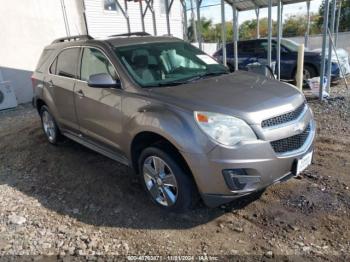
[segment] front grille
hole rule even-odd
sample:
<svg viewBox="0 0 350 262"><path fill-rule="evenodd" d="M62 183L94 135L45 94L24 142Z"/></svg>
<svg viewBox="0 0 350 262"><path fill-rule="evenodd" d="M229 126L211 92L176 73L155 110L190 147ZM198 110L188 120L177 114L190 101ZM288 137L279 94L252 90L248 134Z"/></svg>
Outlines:
<svg viewBox="0 0 350 262"><path fill-rule="evenodd" d="M311 128L310 123L305 130L301 134L295 135L294 136L283 139L278 140L271 142L271 144L273 148L276 153L284 153L300 149L304 144L310 134Z"/></svg>
<svg viewBox="0 0 350 262"><path fill-rule="evenodd" d="M262 128L265 128L280 125L285 123L290 122L296 119L300 116L303 111L305 107L305 103L304 103L301 105L295 110L291 112L278 116L262 121L262 125L261 123Z"/></svg>

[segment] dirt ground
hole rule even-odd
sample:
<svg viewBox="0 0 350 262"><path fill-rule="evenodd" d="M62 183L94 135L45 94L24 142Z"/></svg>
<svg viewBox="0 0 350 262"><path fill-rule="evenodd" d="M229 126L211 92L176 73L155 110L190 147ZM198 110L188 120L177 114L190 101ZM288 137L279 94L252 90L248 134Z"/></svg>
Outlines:
<svg viewBox="0 0 350 262"><path fill-rule="evenodd" d="M333 98L320 104L317 100L311 98L309 102L314 111L318 127L313 165L298 178L271 187L261 194L239 200L227 206L211 209L200 204L195 210L181 215L164 213L147 200L141 186L131 174L129 169L103 156L93 152L69 140L58 146L53 146L47 143L41 129L38 115L30 105L21 106L15 111L0 112L0 255L53 255L63 259L69 254L77 257L97 255L111 256L122 255L160 255L166 260L168 255L202 255L194 259L207 260L206 255L217 255L217 262L228 258L219 255L236 255L236 260L267 261L273 260L296 261L350 261L350 91L340 85L333 88Z"/></svg>

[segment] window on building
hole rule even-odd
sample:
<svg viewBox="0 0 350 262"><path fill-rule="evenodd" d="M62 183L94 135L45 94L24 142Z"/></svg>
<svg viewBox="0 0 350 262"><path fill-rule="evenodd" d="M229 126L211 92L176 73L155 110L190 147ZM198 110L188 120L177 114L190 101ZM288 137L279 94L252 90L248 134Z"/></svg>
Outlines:
<svg viewBox="0 0 350 262"><path fill-rule="evenodd" d="M76 76L77 66L78 60L80 53L80 48L69 48L64 50L58 55L56 68L55 69L57 75L66 77L71 78L75 78Z"/></svg>
<svg viewBox="0 0 350 262"><path fill-rule="evenodd" d="M115 1L116 0L103 0L104 2L104 10L107 11L117 11L118 7Z"/></svg>
<svg viewBox="0 0 350 262"><path fill-rule="evenodd" d="M113 66L102 52L97 49L93 48L84 48L81 64L81 80L86 81L88 81L89 77L92 75L104 73L109 74L113 79L117 79L117 75Z"/></svg>

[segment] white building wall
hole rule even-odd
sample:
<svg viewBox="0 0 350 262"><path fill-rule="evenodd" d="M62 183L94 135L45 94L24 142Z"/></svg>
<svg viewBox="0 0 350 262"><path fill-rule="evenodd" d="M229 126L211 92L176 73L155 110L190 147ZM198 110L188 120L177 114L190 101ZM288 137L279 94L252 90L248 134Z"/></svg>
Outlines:
<svg viewBox="0 0 350 262"><path fill-rule="evenodd" d="M33 95L32 91L31 76L43 49L47 45L57 38L66 36L66 32L61 4L61 0L1 0L0 13L0 81L10 81L15 91L19 103L23 103L31 101ZM69 27L71 35L85 34L85 26L83 16L83 4L85 4L87 21L89 28L89 33L94 37L104 37L109 35L127 32L126 22L121 12L105 12L103 6L103 0L64 0ZM170 14L171 26L171 33L175 36L183 38L182 12L182 8L179 0L175 0ZM140 15L139 4L132 1L129 3L129 11L132 32L142 31ZM166 17L160 10L160 2L165 0L155 0L156 19L158 35L167 34ZM153 34L153 25L151 13L148 11L145 21L146 31ZM123 4L124 0L118 0Z"/></svg>
<svg viewBox="0 0 350 262"><path fill-rule="evenodd" d="M128 33L126 20L120 10L116 11L104 11L103 0L84 0L85 4L87 22L89 30L89 34L94 37L106 37L115 34ZM182 16L183 16L181 4L179 0L174 0L170 15L171 33L175 37L183 38L183 23ZM131 32L138 32L142 31L142 24L140 14L139 3L131 1L132 2L128 2L128 12L130 19ZM167 34L166 14L161 12L161 5L160 1L166 1L164 0L154 0L154 7L156 15L157 35L163 35ZM151 11L149 9L145 18L145 28L147 32L153 35L153 24ZM124 8L124 0L119 0L120 4ZM143 2L143 9L144 11L147 5Z"/></svg>
<svg viewBox="0 0 350 262"><path fill-rule="evenodd" d="M0 69L3 81L10 81L14 89L19 103L29 102L32 98L32 88L30 78L44 47L52 42L56 38L66 36L66 34L60 0L1 0L0 15ZM71 34L77 34L82 32L81 24L79 19L77 1L66 0L66 7Z"/></svg>

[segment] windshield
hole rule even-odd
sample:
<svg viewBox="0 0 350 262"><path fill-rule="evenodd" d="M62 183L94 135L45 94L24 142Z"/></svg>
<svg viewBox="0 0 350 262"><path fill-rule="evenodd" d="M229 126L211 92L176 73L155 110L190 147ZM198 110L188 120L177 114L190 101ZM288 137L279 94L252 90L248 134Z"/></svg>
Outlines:
<svg viewBox="0 0 350 262"><path fill-rule="evenodd" d="M296 52L298 51L299 44L298 44L295 42L291 40L287 39L281 39L281 44L291 51Z"/></svg>
<svg viewBox="0 0 350 262"><path fill-rule="evenodd" d="M142 87L148 87L174 85L181 84L199 79L203 77L208 77L212 75L226 74L228 71L226 67L220 64L200 50L185 42L160 42L156 43L151 43L119 47L115 47L115 53L133 79Z"/></svg>

